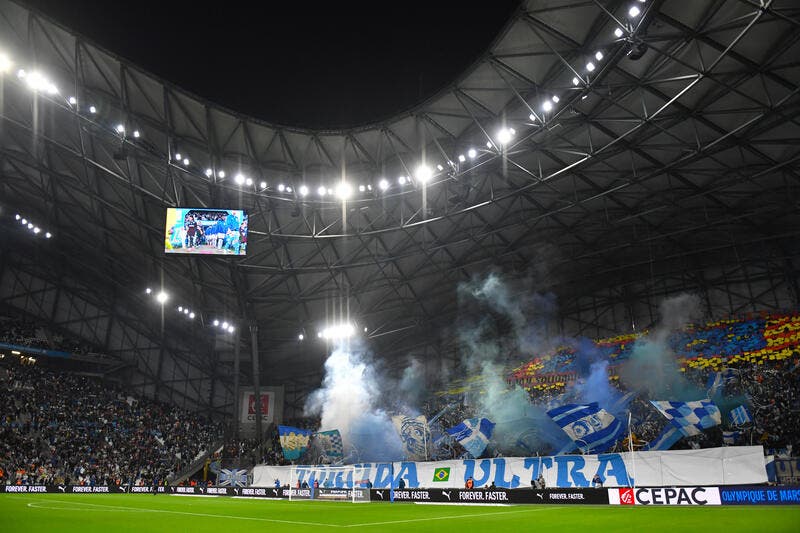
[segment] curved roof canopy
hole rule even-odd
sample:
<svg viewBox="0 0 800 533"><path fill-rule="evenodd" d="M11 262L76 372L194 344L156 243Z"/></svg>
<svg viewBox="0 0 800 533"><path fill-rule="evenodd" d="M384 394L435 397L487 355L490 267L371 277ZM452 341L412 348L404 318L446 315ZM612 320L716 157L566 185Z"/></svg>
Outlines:
<svg viewBox="0 0 800 533"><path fill-rule="evenodd" d="M389 355L438 344L457 312L456 285L495 266L534 278L535 287L558 294L563 314L578 313L581 298L612 287L623 301L626 286L643 282L652 294L663 290L655 280L679 280L682 286L725 285L725 279L698 279L697 273L731 264L771 261L778 271L797 260L800 73L800 13L793 1L556 1L531 0L520 7L482 59L439 94L410 111L380 123L342 131L312 131L264 123L204 101L125 62L14 2L0 0L0 45L14 64L4 76L0 152L3 217L17 210L55 235L48 241L13 235L3 249L8 267L59 287L72 297L90 301L103 325L86 312L75 322L56 320L123 358L146 358L137 368L158 375L166 372L137 350L158 346L161 328L144 288L164 285L174 303L198 311L195 322L165 313L167 344L176 359L207 367L209 326L216 317L258 326L261 354L271 381L318 370L323 350L312 347L319 326L348 314L373 340L375 351ZM250 247L246 259L163 256L165 208L175 206L243 208L250 214ZM32 91L30 74L38 70L49 82ZM56 318L60 304L51 304L35 314ZM346 201L336 194L349 187Z"/></svg>

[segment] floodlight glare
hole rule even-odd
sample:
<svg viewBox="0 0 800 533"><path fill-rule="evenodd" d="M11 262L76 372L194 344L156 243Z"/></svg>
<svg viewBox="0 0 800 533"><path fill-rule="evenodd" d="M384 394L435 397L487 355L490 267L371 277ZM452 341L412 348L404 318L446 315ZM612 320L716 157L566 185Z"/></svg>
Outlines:
<svg viewBox="0 0 800 533"><path fill-rule="evenodd" d="M300 340L300 341L304 340L304 336L302 333L298 335L298 340Z"/></svg>
<svg viewBox="0 0 800 533"><path fill-rule="evenodd" d="M213 321L213 325L215 326L219 326L219 320L214 319L216 320Z"/></svg>
<svg viewBox="0 0 800 533"><path fill-rule="evenodd" d="M232 325L230 325L227 329L227 330L229 333L233 333L235 330L234 326Z"/></svg>
<svg viewBox="0 0 800 533"><path fill-rule="evenodd" d="M629 16L633 18L637 17L641 12L641 11L638 7L634 5L633 7L632 5L628 12Z"/></svg>
<svg viewBox="0 0 800 533"><path fill-rule="evenodd" d="M534 121L536 120L536 117L532 112L529 116L529 120Z"/></svg>
<svg viewBox="0 0 800 533"><path fill-rule="evenodd" d="M253 180L250 178L246 178L245 183L248 186L252 186L253 184Z"/></svg>
<svg viewBox="0 0 800 533"><path fill-rule="evenodd" d="M95 114L97 111L96 107L92 105L89 108L90 113Z"/></svg>
<svg viewBox="0 0 800 533"><path fill-rule="evenodd" d="M218 178L222 179L225 178L226 174L224 171L225 170L220 170L217 174Z"/></svg>
<svg viewBox="0 0 800 533"><path fill-rule="evenodd" d="M281 183L281 184L278 185L278 191L280 192L284 192L285 188L285 185Z"/></svg>
<svg viewBox="0 0 800 533"><path fill-rule="evenodd" d="M0 72L6 72L10 70L12 65L12 63L10 59L6 54L2 53L0 53Z"/></svg>
<svg viewBox="0 0 800 533"><path fill-rule="evenodd" d="M301 185L300 189L299 187L299 191L300 195L304 197L307 196L307 195L309 191L308 187L304 185Z"/></svg>
<svg viewBox="0 0 800 533"><path fill-rule="evenodd" d="M406 181L406 177L404 176L400 176L398 179L398 183L401 185L405 185Z"/></svg>
<svg viewBox="0 0 800 533"><path fill-rule="evenodd" d="M615 37L620 38L621 38L624 32L623 31L621 28L616 28L614 31L614 33Z"/></svg>
<svg viewBox="0 0 800 533"><path fill-rule="evenodd" d="M364 185L362 184L363 185L359 185L359 192L365 192L366 189Z"/></svg>
<svg viewBox="0 0 800 533"><path fill-rule="evenodd" d="M27 225L28 229L33 229L34 225L32 223L28 223Z"/></svg>
<svg viewBox="0 0 800 533"><path fill-rule="evenodd" d="M417 167L415 172L415 176L418 181L422 183L426 183L433 175L433 171L426 165L422 164Z"/></svg>
<svg viewBox="0 0 800 533"><path fill-rule="evenodd" d="M189 310L188 308L184 308L184 309L183 313L188 315L189 314Z"/></svg>
<svg viewBox="0 0 800 533"><path fill-rule="evenodd" d="M41 232L40 228L36 227L34 227L33 230L34 233L37 234Z"/></svg>
<svg viewBox="0 0 800 533"><path fill-rule="evenodd" d="M139 130L134 130L133 134L134 138L138 138L140 137L140 133Z"/></svg>
<svg viewBox="0 0 800 533"><path fill-rule="evenodd" d="M465 156L462 154L461 153L458 157L459 162L465 162L466 160Z"/></svg>
<svg viewBox="0 0 800 533"><path fill-rule="evenodd" d="M49 232L48 231L45 235L47 239L50 239L52 236L53 235Z"/></svg>
<svg viewBox="0 0 800 533"><path fill-rule="evenodd" d="M259 183L261 189L266 189L267 187L267 182L265 181L261 181L260 184ZM280 187L279 188L280 190Z"/></svg>
<svg viewBox="0 0 800 533"><path fill-rule="evenodd" d="M592 62L588 62L586 66L587 71L592 72L595 70L595 66Z"/></svg>
<svg viewBox="0 0 800 533"><path fill-rule="evenodd" d="M151 294L152 290L152 289L148 287L148 289L147 287L145 291L146 293L147 294Z"/></svg>
<svg viewBox="0 0 800 533"><path fill-rule="evenodd" d="M350 338L355 335L356 331L355 326L349 323L339 324L330 326L322 330L320 337L329 340L338 340Z"/></svg>
<svg viewBox="0 0 800 533"><path fill-rule="evenodd" d="M327 190L327 194L332 195L333 195L334 191L332 188L328 188Z"/></svg>
<svg viewBox="0 0 800 533"><path fill-rule="evenodd" d="M188 166L190 162L191 161L187 158L184 158L182 162L183 162L184 166Z"/></svg>
<svg viewBox="0 0 800 533"><path fill-rule="evenodd" d="M71 105L75 105L77 104L77 100L74 96L70 96L68 99L69 104Z"/></svg>
<svg viewBox="0 0 800 533"><path fill-rule="evenodd" d="M51 83L49 83L46 88L47 92L51 95L55 95L59 93L59 90L55 84Z"/></svg>
<svg viewBox="0 0 800 533"><path fill-rule="evenodd" d="M444 168L440 163L439 165L438 163L437 168L440 172L444 170Z"/></svg>
<svg viewBox="0 0 800 533"><path fill-rule="evenodd" d="M382 191L386 191L389 187L389 182L385 179L381 179L379 182L379 187Z"/></svg>
<svg viewBox="0 0 800 533"><path fill-rule="evenodd" d="M175 155L175 159L179 161L183 158L182 157L180 153L176 153Z"/></svg>
<svg viewBox="0 0 800 533"><path fill-rule="evenodd" d="M205 171L205 175L208 177L210 177L213 175L213 171L211 168L207 168Z"/></svg>
<svg viewBox="0 0 800 533"><path fill-rule="evenodd" d="M15 220L20 220L20 218L21 218L19 214L16 214L15 216Z"/></svg>
<svg viewBox="0 0 800 533"><path fill-rule="evenodd" d="M367 185L367 190L370 191L372 191L372 185L370 184Z"/></svg>
<svg viewBox="0 0 800 533"><path fill-rule="evenodd" d="M317 192L319 196L323 197L326 195L327 191L327 190L324 186L320 186L319 188L318 186Z"/></svg>
<svg viewBox="0 0 800 533"><path fill-rule="evenodd" d="M286 188L286 192L291 193L293 189L292 188L292 187L287 186ZM266 183L265 186L266 188Z"/></svg>
<svg viewBox="0 0 800 533"><path fill-rule="evenodd" d="M560 98L556 95L555 94L552 98L552 100L554 103L558 103L560 100Z"/></svg>
<svg viewBox="0 0 800 533"><path fill-rule="evenodd" d="M23 218L22 218L20 222L22 223L20 224L27 225L27 219Z"/></svg>
<svg viewBox="0 0 800 533"><path fill-rule="evenodd" d="M165 292L161 290L156 297L156 299L159 303L163 304L169 299L169 295Z"/></svg>
<svg viewBox="0 0 800 533"><path fill-rule="evenodd" d="M503 145L508 144L511 140L513 135L511 131L505 128L501 128L498 132L496 137L499 143Z"/></svg>
<svg viewBox="0 0 800 533"><path fill-rule="evenodd" d="M222 327L223 329L227 329L229 325L228 324L225 320L223 323L222 321Z"/></svg>
<svg viewBox="0 0 800 533"><path fill-rule="evenodd" d="M574 86L578 86L580 82L579 78L575 77L573 77L572 82Z"/></svg>
<svg viewBox="0 0 800 533"><path fill-rule="evenodd" d="M125 128L124 125L120 124L116 125L115 129L117 132L118 133L122 134L125 132Z"/></svg>
<svg viewBox="0 0 800 533"><path fill-rule="evenodd" d="M349 198L352 193L352 189L351 185L346 182L342 182L337 185L336 190L336 194L340 199L345 200Z"/></svg>
<svg viewBox="0 0 800 533"><path fill-rule="evenodd" d="M603 59L604 56L602 52L601 51L597 51L595 54L595 58L599 61Z"/></svg>
<svg viewBox="0 0 800 533"><path fill-rule="evenodd" d="M196 316L194 312L192 312L189 314L189 318L192 319L196 318L194 317Z"/></svg>
<svg viewBox="0 0 800 533"><path fill-rule="evenodd" d="M467 154L470 159L474 159L476 157L477 153L475 149L472 148L468 150L468 154Z"/></svg>
<svg viewBox="0 0 800 533"><path fill-rule="evenodd" d="M236 184L241 185L245 183L245 177L240 173L235 176L234 180Z"/></svg>
<svg viewBox="0 0 800 533"><path fill-rule="evenodd" d="M179 306L178 309L179 312L183 312L183 307L181 306Z"/></svg>

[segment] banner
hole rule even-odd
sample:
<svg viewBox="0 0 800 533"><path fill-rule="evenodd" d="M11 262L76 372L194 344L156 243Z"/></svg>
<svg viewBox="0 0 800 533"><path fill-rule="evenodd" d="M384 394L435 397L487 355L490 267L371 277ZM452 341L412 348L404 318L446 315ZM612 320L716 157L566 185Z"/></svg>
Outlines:
<svg viewBox="0 0 800 533"><path fill-rule="evenodd" d="M392 421L401 439L405 453L407 458L414 460L423 460L427 458L427 446L431 441L430 432L427 420L423 414L416 417L403 416L393 416Z"/></svg>
<svg viewBox="0 0 800 533"><path fill-rule="evenodd" d="M606 487L646 486L651 487L735 485L767 483L767 477L762 446L739 446L692 450L611 453L595 455L565 455L559 456L473 459L427 462L364 463L357 464L357 479L370 478L375 489L396 488L401 477L407 488L463 488L466 480L472 476L476 488L487 487L493 482L497 488L528 488L542 474L547 488L588 488L595 473L600 476ZM253 471L253 484L257 486L273 486L275 479L289 480L290 466L256 466ZM297 468L297 478L326 477L327 466L302 466ZM338 476L337 481L347 488L348 477ZM352 475L349 482L352 487Z"/></svg>
<svg viewBox="0 0 800 533"><path fill-rule="evenodd" d="M603 452L613 447L623 436L625 428L621 422L605 410L600 408L597 402L586 404L569 404L547 411L547 415L582 449L587 452Z"/></svg>
<svg viewBox="0 0 800 533"><path fill-rule="evenodd" d="M295 460L302 456L308 448L309 441L312 431L289 426L279 425L279 438L284 457L288 460Z"/></svg>
<svg viewBox="0 0 800 533"><path fill-rule="evenodd" d="M766 487L720 487L720 494L723 505L773 505L800 504L800 487L796 486Z"/></svg>
<svg viewBox="0 0 800 533"><path fill-rule="evenodd" d="M275 403L274 398L274 391L260 390L261 409L260 410L262 422L271 424L274 420ZM242 408L242 414L241 419L242 423L251 423L255 422L256 410L256 400L255 393L246 391L243 395Z"/></svg>
<svg viewBox="0 0 800 533"><path fill-rule="evenodd" d="M340 463L343 459L343 443L339 430L330 430L314 433L313 436L315 441L320 450L331 463Z"/></svg>

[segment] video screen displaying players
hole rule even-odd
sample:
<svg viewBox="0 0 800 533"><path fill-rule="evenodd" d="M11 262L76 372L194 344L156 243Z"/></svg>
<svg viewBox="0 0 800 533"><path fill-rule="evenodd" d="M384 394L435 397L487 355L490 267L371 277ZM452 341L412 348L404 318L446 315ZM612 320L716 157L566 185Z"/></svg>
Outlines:
<svg viewBox="0 0 800 533"><path fill-rule="evenodd" d="M217 255L231 255L242 256L246 255L248 231L248 218L244 210L194 208L168 208L166 215L165 238L165 253Z"/></svg>

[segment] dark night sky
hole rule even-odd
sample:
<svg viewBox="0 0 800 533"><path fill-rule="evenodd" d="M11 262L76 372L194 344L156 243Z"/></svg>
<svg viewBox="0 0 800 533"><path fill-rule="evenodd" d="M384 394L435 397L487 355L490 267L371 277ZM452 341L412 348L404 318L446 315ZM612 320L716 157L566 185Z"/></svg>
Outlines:
<svg viewBox="0 0 800 533"><path fill-rule="evenodd" d="M475 3L447 0L392 2L221 2L85 0L23 0L58 22L151 72L195 94L236 111L273 122L295 126L326 127L355 125L375 121L417 104L451 82L484 52L517 7L518 0Z"/></svg>

